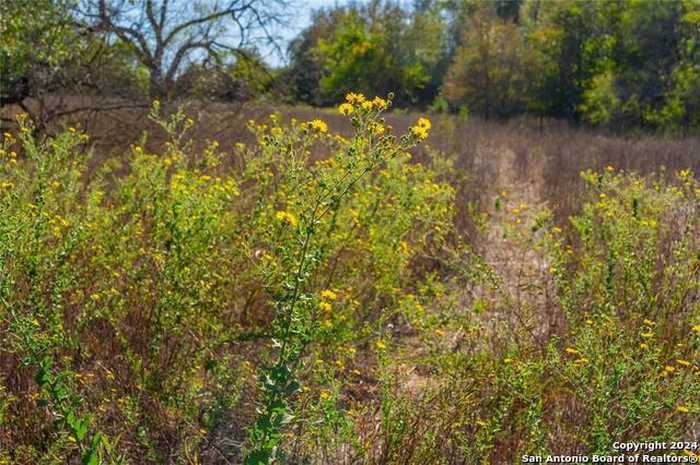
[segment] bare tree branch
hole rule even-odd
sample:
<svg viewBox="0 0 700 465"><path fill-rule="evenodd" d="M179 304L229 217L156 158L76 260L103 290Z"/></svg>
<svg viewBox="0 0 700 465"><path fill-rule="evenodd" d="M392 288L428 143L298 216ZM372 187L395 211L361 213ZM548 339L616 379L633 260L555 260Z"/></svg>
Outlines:
<svg viewBox="0 0 700 465"><path fill-rule="evenodd" d="M274 47L281 54L281 49L277 44L277 38L273 34L271 25L279 26L291 0L144 0L127 2L123 0L83 0L78 15L84 20L84 27L107 32L129 45L135 52L138 59L150 72L150 97L167 97L178 74L187 58L201 61L224 51L254 46L261 38L255 33L260 32L265 43ZM238 43L222 46L236 37Z"/></svg>

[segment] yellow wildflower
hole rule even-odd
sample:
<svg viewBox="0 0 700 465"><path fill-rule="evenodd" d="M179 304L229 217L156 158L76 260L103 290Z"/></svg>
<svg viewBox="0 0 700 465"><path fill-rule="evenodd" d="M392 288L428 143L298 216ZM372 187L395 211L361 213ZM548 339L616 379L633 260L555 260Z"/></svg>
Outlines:
<svg viewBox="0 0 700 465"><path fill-rule="evenodd" d="M676 411L680 413L689 413L689 408L685 406L681 405L676 408Z"/></svg>
<svg viewBox="0 0 700 465"><path fill-rule="evenodd" d="M342 103L344 104L339 105L338 109L340 113L346 116L350 115L354 110L353 106L351 104L347 103Z"/></svg>
<svg viewBox="0 0 700 465"><path fill-rule="evenodd" d="M332 309L332 305L327 302L321 302L319 305L319 309L324 312L330 312Z"/></svg>
<svg viewBox="0 0 700 465"><path fill-rule="evenodd" d="M388 104L386 100L378 96L376 96L373 100L372 102L376 108L381 109L385 109L388 105Z"/></svg>
<svg viewBox="0 0 700 465"><path fill-rule="evenodd" d="M427 130L430 130L432 126L430 120L424 117L420 117L422 118L419 118L416 124L416 126L424 128Z"/></svg>
<svg viewBox="0 0 700 465"><path fill-rule="evenodd" d="M419 118L414 126L410 128L411 133L419 139L424 141L428 137L428 133L431 127L431 122L426 118L422 117Z"/></svg>
<svg viewBox="0 0 700 465"><path fill-rule="evenodd" d="M362 109L369 111L373 109L373 105L374 105L372 101L363 101L361 105Z"/></svg>
<svg viewBox="0 0 700 465"><path fill-rule="evenodd" d="M280 221L290 225L294 227L298 224L298 222L295 216L288 212L284 211L278 211L276 214L276 219Z"/></svg>
<svg viewBox="0 0 700 465"><path fill-rule="evenodd" d="M383 135L385 131L385 127L380 123L373 123L370 128L373 134L379 136Z"/></svg>
<svg viewBox="0 0 700 465"><path fill-rule="evenodd" d="M691 364L689 361L681 359L676 359L676 363L682 366L690 366Z"/></svg>
<svg viewBox="0 0 700 465"><path fill-rule="evenodd" d="M411 128L411 133L418 138L418 139L423 140L427 139L428 135L428 133L427 129L417 126L415 126Z"/></svg>
<svg viewBox="0 0 700 465"><path fill-rule="evenodd" d="M327 300L336 300L337 296L338 295L334 292L328 289L325 289L321 291L320 295L322 299Z"/></svg>
<svg viewBox="0 0 700 465"><path fill-rule="evenodd" d="M675 372L675 368L669 365L667 365L664 367L664 371L669 374Z"/></svg>
<svg viewBox="0 0 700 465"><path fill-rule="evenodd" d="M577 354L580 352L576 349L571 347L567 347L564 351L570 354Z"/></svg>
<svg viewBox="0 0 700 465"><path fill-rule="evenodd" d="M386 349L386 343L381 340L377 340L375 344L377 349L379 350L383 350Z"/></svg>
<svg viewBox="0 0 700 465"><path fill-rule="evenodd" d="M317 130L322 133L326 133L328 129L328 128L327 124L323 121L319 119L315 119L310 122L311 127L316 130Z"/></svg>
<svg viewBox="0 0 700 465"><path fill-rule="evenodd" d="M348 93L346 96L346 101L351 104L359 104L365 101L365 98L363 94Z"/></svg>

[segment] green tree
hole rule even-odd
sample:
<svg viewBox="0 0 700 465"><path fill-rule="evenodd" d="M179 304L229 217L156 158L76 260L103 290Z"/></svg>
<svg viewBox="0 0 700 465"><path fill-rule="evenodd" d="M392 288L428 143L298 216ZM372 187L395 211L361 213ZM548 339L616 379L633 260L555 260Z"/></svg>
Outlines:
<svg viewBox="0 0 700 465"><path fill-rule="evenodd" d="M680 47L682 39L679 27L682 14L682 3L656 0L647 1L629 2L622 24L624 36L623 55L618 65L620 69L618 83L623 93L627 117L640 125L657 125L659 112L664 104L668 83L674 69L680 58Z"/></svg>
<svg viewBox="0 0 700 465"><path fill-rule="evenodd" d="M584 93L584 101L579 108L585 119L592 124L602 126L606 126L618 116L621 109L621 104L615 84L615 76L610 72L597 75L594 77L590 86Z"/></svg>
<svg viewBox="0 0 700 465"><path fill-rule="evenodd" d="M0 76L0 104L20 104L33 93L37 92L39 87L45 86L56 76L46 76L46 71L53 71L63 67L72 57L70 45L76 38L70 24L70 18L65 14L66 4L47 0L39 1L19 0L15 2L1 2L0 7Z"/></svg>
<svg viewBox="0 0 700 465"><path fill-rule="evenodd" d="M236 54L221 55L215 63L192 63L181 74L173 86L173 91L175 95L201 99L206 99L230 102L242 102L249 101L262 95L270 90L274 77L256 49L244 52L240 51ZM246 57L240 58L239 53L245 53Z"/></svg>
<svg viewBox="0 0 700 465"><path fill-rule="evenodd" d="M685 2L687 10L682 17L680 26L683 36L680 49L680 59L673 69L670 79L670 88L667 92L665 104L661 111L662 124L672 127L681 126L687 130L691 127L700 127L700 3Z"/></svg>
<svg viewBox="0 0 700 465"><path fill-rule="evenodd" d="M290 42L288 49L290 57L290 65L285 73L284 79L289 82L295 100L318 105L323 103L320 88L320 82L323 72L323 63L315 52L317 45L321 39L330 37L332 32L343 18L346 10L341 8L321 9L313 11L311 25Z"/></svg>
<svg viewBox="0 0 700 465"><path fill-rule="evenodd" d="M462 42L448 71L443 88L443 94L453 106L466 105L469 110L479 114L484 118L509 116L524 110L528 86L526 75L528 55L520 32L515 24L498 18L492 9L487 7L480 10L466 22Z"/></svg>
<svg viewBox="0 0 700 465"><path fill-rule="evenodd" d="M578 119L578 108L582 102L586 87L592 76L593 65L596 60L593 50L587 47L589 39L595 35L595 4L589 1L579 0L567 0L559 2L531 2L526 28L534 67L531 73L533 80L532 93L534 100L529 106L545 112L550 116Z"/></svg>
<svg viewBox="0 0 700 465"><path fill-rule="evenodd" d="M97 110L113 108L114 104L103 101L84 104L75 102L71 97L75 94L110 97L132 96L138 92L138 81L130 53L121 43L107 43L101 35L81 33L70 12L75 3L71 0L18 0L0 3L0 105L17 105L32 118L34 129L39 132L45 131L50 122L83 109Z"/></svg>
<svg viewBox="0 0 700 465"><path fill-rule="evenodd" d="M313 24L300 35L290 46L292 61L288 75L292 82L298 99L311 103L329 103L336 100L350 90L375 95L385 94L391 91L396 92L398 104L428 104L437 93L440 83L441 65L444 69L444 25L439 15L439 10L428 5L409 11L392 2L374 1L364 5L353 5L321 10L315 13Z"/></svg>

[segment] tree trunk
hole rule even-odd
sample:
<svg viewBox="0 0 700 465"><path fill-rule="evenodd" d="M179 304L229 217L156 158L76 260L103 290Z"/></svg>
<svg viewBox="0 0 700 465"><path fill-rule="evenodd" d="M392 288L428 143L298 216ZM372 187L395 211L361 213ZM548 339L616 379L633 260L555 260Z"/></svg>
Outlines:
<svg viewBox="0 0 700 465"><path fill-rule="evenodd" d="M151 101L156 100L162 100L167 97L167 93L166 84L161 72L160 67L153 67L149 70L150 72L150 77L148 93L149 93L149 98Z"/></svg>

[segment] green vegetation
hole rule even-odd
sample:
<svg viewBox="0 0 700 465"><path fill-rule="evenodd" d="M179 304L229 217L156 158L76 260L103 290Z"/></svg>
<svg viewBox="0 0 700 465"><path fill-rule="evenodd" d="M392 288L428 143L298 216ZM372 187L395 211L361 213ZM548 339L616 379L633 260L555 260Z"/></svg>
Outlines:
<svg viewBox="0 0 700 465"><path fill-rule="evenodd" d="M37 130L43 131L51 120L88 110L95 111L130 105L148 106L148 100L198 99L233 102L264 100L327 106L339 101L347 91L359 91L371 96L395 92L394 106L438 110L501 120L520 115L564 119L572 123L621 130L695 132L700 122L700 5L699 0L497 0L419 0L410 5L392 0L370 0L325 7L312 12L312 23L287 44L288 64L270 68L262 57L272 44L282 50L274 31L296 5L283 0L179 1L124 2L108 0L21 2L3 3L0 50L0 91L3 106L16 104L32 116ZM56 102L58 96L90 95L93 102Z"/></svg>
<svg viewBox="0 0 700 465"><path fill-rule="evenodd" d="M464 108L468 113L488 118L529 114L559 118L616 128L638 127L675 129L697 127L697 106L700 101L700 47L700 4L696 1L598 1L576 0L550 2L539 0L512 0L488 2L466 0L461 2L417 1L415 8L405 11L392 2L371 1L365 5L330 8L318 11L312 24L290 47L292 61L289 75L294 81L295 98L311 103L326 103L338 98L342 89L358 89L371 94L401 88L401 103L428 106L436 99L446 99L452 109Z"/></svg>
<svg viewBox="0 0 700 465"><path fill-rule="evenodd" d="M0 312L2 327L0 417L3 427L0 464L242 463L446 463L475 458L490 464L517 460L522 454L609 453L615 440L689 440L699 406L700 300L699 185L688 169L666 180L607 169L581 173L586 186L577 214L560 224L547 209L514 202L505 191L497 196L492 227L480 213L456 209L463 182L451 157L429 149L418 164L410 155L435 127L421 117L401 136L381 116L391 101L351 93L339 108L351 125L351 137L332 133L323 119L283 122L279 114L248 125L255 139L226 151L215 141L196 151L188 137L194 122L180 111L164 119L157 102L149 116L166 138L160 153L147 152L147 134L120 158L101 160L85 149L90 137L71 128L52 138L37 139L25 117L17 135L5 134L0 169ZM511 249L512 266L522 266L517 279L492 259L487 232L491 227ZM469 214L482 240L466 239L459 220ZM534 253L543 266L533 271L526 258L515 262L518 250Z"/></svg>
<svg viewBox="0 0 700 465"><path fill-rule="evenodd" d="M700 3L696 0L438 0L349 2L314 11L311 24L290 41L286 64L270 68L265 53L294 3L284 0L17 0L0 6L0 465L333 465L516 464L525 456L619 454L615 442L688 442L653 452L678 456L679 463L700 460L700 186L700 140L694 135L700 126Z"/></svg>

